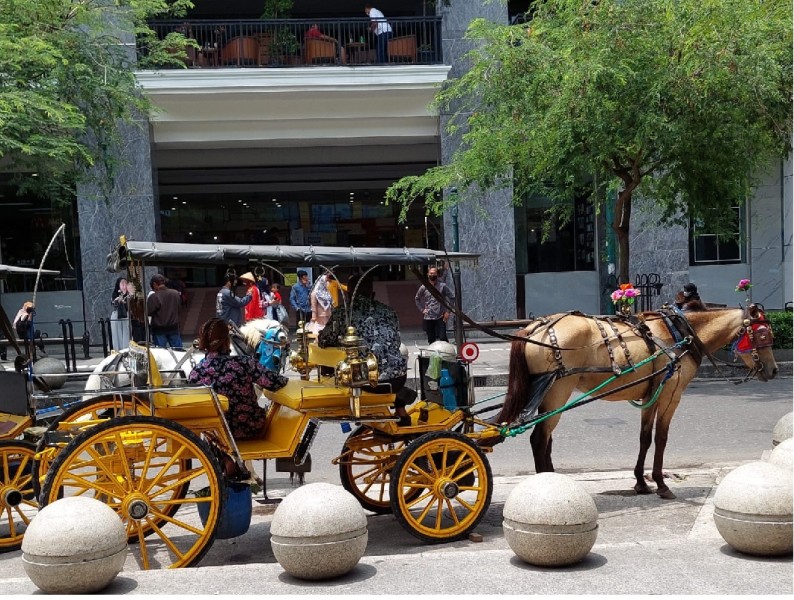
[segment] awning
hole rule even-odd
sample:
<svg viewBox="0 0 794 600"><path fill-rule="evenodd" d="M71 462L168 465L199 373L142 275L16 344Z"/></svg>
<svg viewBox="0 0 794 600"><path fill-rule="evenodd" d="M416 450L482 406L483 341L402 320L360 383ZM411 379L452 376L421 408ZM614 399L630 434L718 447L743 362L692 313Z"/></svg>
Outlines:
<svg viewBox="0 0 794 600"><path fill-rule="evenodd" d="M0 264L0 279L4 279L11 274L27 274L31 275L39 273L39 270L35 268L20 267ZM42 269L40 274L53 275L57 275L61 272L58 271Z"/></svg>

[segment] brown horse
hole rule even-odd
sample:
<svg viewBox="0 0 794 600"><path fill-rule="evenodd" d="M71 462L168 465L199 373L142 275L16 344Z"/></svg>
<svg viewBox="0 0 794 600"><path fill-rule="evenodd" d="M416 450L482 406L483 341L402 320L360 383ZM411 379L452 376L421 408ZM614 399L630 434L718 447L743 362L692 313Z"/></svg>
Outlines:
<svg viewBox="0 0 794 600"><path fill-rule="evenodd" d="M665 309L628 318L585 315L577 312L557 314L537 320L518 334L530 341L516 340L512 342L508 388L504 406L494 420L500 423L521 424L535 423L530 439L537 472L554 471L551 457L552 433L560 418L559 412L539 421L533 421L532 414L537 407L541 415L564 406L575 389L611 401L623 400L643 401L639 455L634 471L637 483L634 488L639 495L652 492L644 480L645 459L651 443L653 424L656 423L655 448L652 474L659 496L668 499L675 497L663 480L663 461L670 423L684 390L695 375L703 357L735 340L743 361L760 380L766 381L775 377L778 369L771 350L772 334L769 323L757 306L751 304L744 308L706 309L701 305L686 313ZM614 377L612 381L595 391L600 386Z"/></svg>

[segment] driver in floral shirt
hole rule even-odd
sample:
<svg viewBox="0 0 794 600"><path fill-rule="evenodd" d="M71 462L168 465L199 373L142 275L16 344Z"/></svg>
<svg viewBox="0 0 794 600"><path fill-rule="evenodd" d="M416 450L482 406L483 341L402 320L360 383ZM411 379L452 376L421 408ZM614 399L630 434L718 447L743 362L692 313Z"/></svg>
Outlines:
<svg viewBox="0 0 794 600"><path fill-rule="evenodd" d="M267 369L252 356L231 356L229 326L223 319L213 318L202 325L198 339L198 348L207 353L190 374L188 381L194 384L208 385L218 393L226 396L229 400L229 407L226 417L233 436L237 440L256 438L260 436L265 424L266 410L258 405L254 383L270 391L276 391L287 385L287 378Z"/></svg>

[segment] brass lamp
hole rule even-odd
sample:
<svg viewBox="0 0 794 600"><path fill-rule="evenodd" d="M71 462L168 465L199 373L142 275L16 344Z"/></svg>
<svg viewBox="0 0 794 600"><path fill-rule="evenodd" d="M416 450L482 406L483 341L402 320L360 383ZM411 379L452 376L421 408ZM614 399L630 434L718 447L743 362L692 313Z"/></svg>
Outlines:
<svg viewBox="0 0 794 600"><path fill-rule="evenodd" d="M309 369L308 360L308 341L304 327L305 323L301 320L296 331L296 339L298 348L290 353L289 360L291 367L301 374L301 378L307 378Z"/></svg>
<svg viewBox="0 0 794 600"><path fill-rule="evenodd" d="M351 387L351 409L355 417L360 417L360 388L369 385L376 386L378 382L378 360L368 349L356 332L355 328L351 326L347 328L347 334L341 339L341 344L346 353L346 358L338 363L335 371L336 385L341 386Z"/></svg>

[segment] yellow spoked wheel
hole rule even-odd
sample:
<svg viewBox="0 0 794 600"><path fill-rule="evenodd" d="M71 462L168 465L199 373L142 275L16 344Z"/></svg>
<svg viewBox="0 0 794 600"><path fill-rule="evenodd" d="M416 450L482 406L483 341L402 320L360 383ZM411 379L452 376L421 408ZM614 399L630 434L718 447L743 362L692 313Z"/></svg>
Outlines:
<svg viewBox="0 0 794 600"><path fill-rule="evenodd" d="M439 543L463 538L475 527L484 515L490 503L493 487L490 466L481 450L470 440L462 434L443 431L423 435L409 444L395 465L390 486L390 496L395 516L400 524L415 537L430 543Z"/></svg>
<svg viewBox="0 0 794 600"><path fill-rule="evenodd" d="M96 397L73 405L49 424L45 433L38 441L36 445L36 454L32 467L34 495L37 499L41 492L41 486L53 460L59 451L79 432L116 416L136 414L149 416L151 412L149 403L144 398L117 395ZM51 432L60 432L57 436ZM53 442L52 437L58 438Z"/></svg>
<svg viewBox="0 0 794 600"><path fill-rule="evenodd" d="M15 550L21 546L25 530L36 513L38 508L35 498L32 483L32 465L36 446L28 442L10 440L0 442L0 552Z"/></svg>
<svg viewBox="0 0 794 600"><path fill-rule="evenodd" d="M355 496L363 508L379 514L387 514L392 512L389 487L392 469L406 445L403 440L393 439L366 426L361 426L352 432L346 441L339 459L340 478L343 488Z"/></svg>
<svg viewBox="0 0 794 600"><path fill-rule="evenodd" d="M41 502L43 506L62 497L83 495L101 500L117 512L125 525L129 538L138 543L130 548L140 569L189 567L198 563L212 545L223 506L222 479L219 463L206 443L188 429L176 423L155 417L141 416L123 416L95 426L77 435L55 458L43 484ZM181 497L175 491L187 487L198 493ZM198 504L206 504L207 511L202 518L198 513ZM153 532L151 539L144 539Z"/></svg>

